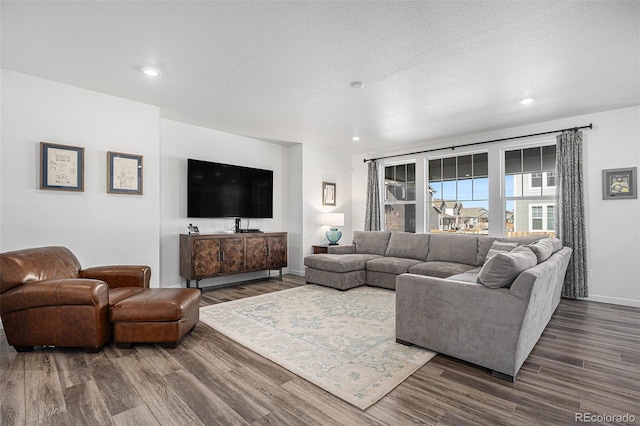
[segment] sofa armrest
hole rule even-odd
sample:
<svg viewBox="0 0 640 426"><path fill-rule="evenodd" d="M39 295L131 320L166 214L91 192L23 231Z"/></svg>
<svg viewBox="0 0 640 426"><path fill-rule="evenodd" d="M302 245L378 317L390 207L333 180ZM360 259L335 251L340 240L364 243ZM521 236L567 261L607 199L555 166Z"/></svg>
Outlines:
<svg viewBox="0 0 640 426"><path fill-rule="evenodd" d="M96 279L106 282L109 288L130 287L138 287L149 288L151 273L151 268L143 265L114 265L110 266L103 266L84 269L79 272L82 278Z"/></svg>
<svg viewBox="0 0 640 426"><path fill-rule="evenodd" d="M510 375L515 376L517 369L515 355L521 328L528 302L513 295L507 288L491 289L479 284L411 274L402 274L396 278L396 338L402 341L411 343Z"/></svg>
<svg viewBox="0 0 640 426"><path fill-rule="evenodd" d="M436 320L440 317L456 318L461 320L466 319L465 324L472 323L474 319L480 320L484 325L496 322L500 324L521 322L528 302L513 295L508 288L491 289L480 284L435 277L412 274L400 274L396 280L396 296L397 316L403 315L407 313L403 305L414 304L421 305L422 315L427 314ZM426 309L427 305L436 309Z"/></svg>
<svg viewBox="0 0 640 426"><path fill-rule="evenodd" d="M34 308L51 306L82 305L101 307L108 306L109 302L109 289L105 282L93 279L72 278L70 279L59 279L31 282L4 293L0 298L0 311L3 315L12 312Z"/></svg>
<svg viewBox="0 0 640 426"><path fill-rule="evenodd" d="M328 246L328 254L355 254L356 252L355 247L356 249L355 244L350 244L346 245L342 245Z"/></svg>

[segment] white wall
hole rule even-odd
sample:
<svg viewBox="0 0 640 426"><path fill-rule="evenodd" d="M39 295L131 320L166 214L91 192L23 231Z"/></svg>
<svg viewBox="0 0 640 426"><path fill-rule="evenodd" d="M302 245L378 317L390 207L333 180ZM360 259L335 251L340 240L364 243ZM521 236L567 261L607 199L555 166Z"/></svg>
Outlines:
<svg viewBox="0 0 640 426"><path fill-rule="evenodd" d="M288 209L289 257L288 270L290 274L304 276L304 267L303 263L305 251L303 228L303 206L304 202L303 181L304 172L303 167L303 146L299 144L288 148L289 154L288 158L289 164L289 204Z"/></svg>
<svg viewBox="0 0 640 426"><path fill-rule="evenodd" d="M338 244L350 244L352 240L352 217L351 200L352 194L351 157L346 153L313 145L306 145L302 146L303 154L303 225L303 257L312 253L312 244L328 244L325 234L330 228L322 223L323 213L333 212L345 214L345 225L339 229L344 233ZM336 206L322 206L322 182L336 183Z"/></svg>
<svg viewBox="0 0 640 426"><path fill-rule="evenodd" d="M623 109L585 116L586 120L593 122L594 129L586 132L585 153L585 185L587 193L586 216L587 220L590 299L599 301L640 307L640 199L630 200L602 200L602 169L629 167L640 167L640 107Z"/></svg>
<svg viewBox="0 0 640 426"><path fill-rule="evenodd" d="M274 170L274 219L253 220L250 226L269 231L286 231L290 233L289 272L303 274L303 258L311 252L311 245L327 243L324 234L328 228L321 223L322 213L332 211L346 213L341 243L350 243L353 229L363 229L366 185L366 166L363 155L353 156L309 144L287 147L158 118L158 108L2 69L1 79L0 202L0 251L54 244L66 245L75 252L84 266L119 263L143 263L153 268L152 286L180 286L178 235L186 230L186 158L195 158ZM640 107L633 107L429 143L429 147L480 141L594 123L594 129L584 131L590 292L592 300L636 306L640 306L640 202L636 200L601 200L601 169L638 166L640 162ZM85 191L81 193L39 190L39 141L85 147ZM106 154L108 150L144 155L144 196L106 194ZM220 232L234 227L233 219L203 220L192 221L204 232ZM321 206L322 181L335 182L337 186L337 206ZM206 285L252 278L252 273L229 278L207 280Z"/></svg>
<svg viewBox="0 0 640 426"><path fill-rule="evenodd" d="M158 230L159 226L159 133L159 109L155 107L2 69L1 79L2 89L2 152L0 176L0 251L48 245L64 245L71 249L85 267L109 264L145 264L152 267L152 286L158 286L159 256ZM85 147L85 192L39 190L39 145L41 141ZM144 195L107 194L107 151L117 151L144 156Z"/></svg>
<svg viewBox="0 0 640 426"><path fill-rule="evenodd" d="M640 166L640 106L562 119L526 126L432 142L421 149L427 149L535 133L593 123L593 130L583 130L584 142L586 218L587 224L589 286L590 300L640 307L640 200L603 200L601 177L603 169ZM367 168L363 161L364 155L352 156L353 177L353 229L363 230L367 172ZM507 142L513 146L549 140L549 135ZM490 164L494 167L499 164L496 157L499 152L495 144L487 145L490 153ZM491 182L491 194L500 193L500 182ZM384 156L380 152L365 158ZM422 148L418 146L406 151L416 151ZM464 149L457 149L455 153L464 153ZM492 204L490 210L496 210L496 205Z"/></svg>
<svg viewBox="0 0 640 426"><path fill-rule="evenodd" d="M179 276L179 235L187 232L187 227L190 222L199 227L200 233L218 233L228 231L234 228L235 222L233 218L223 219L187 219L187 158L274 170L274 219L252 219L249 226L244 218L242 227L258 228L266 232L288 232L289 194L289 148L279 145L169 120L160 119L160 150L161 154L160 177L160 186L162 190L160 205L161 224L160 231L160 275L162 287L185 286L185 281ZM202 280L200 285L204 287L252 279L266 276L267 272L257 272Z"/></svg>

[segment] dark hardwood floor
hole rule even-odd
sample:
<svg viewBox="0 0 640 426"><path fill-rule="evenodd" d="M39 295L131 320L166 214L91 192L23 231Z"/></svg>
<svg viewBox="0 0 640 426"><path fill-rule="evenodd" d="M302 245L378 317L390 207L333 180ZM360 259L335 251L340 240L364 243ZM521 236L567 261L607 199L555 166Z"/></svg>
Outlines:
<svg viewBox="0 0 640 426"><path fill-rule="evenodd" d="M289 425L396 425L419 424L457 425L507 425L574 424L578 413L589 413L603 423L616 423L617 418L598 419L595 415L620 416L630 413L640 425L640 309L563 299L552 320L513 384L493 377L489 371L440 354L378 402L363 412L243 347L201 323L173 350L154 345L138 345L126 350L110 345L96 355L73 349L40 348L30 353L17 353L7 343L4 332L0 330L0 424L5 425L63 424L68 425ZM304 278L285 275L284 281L268 280L203 292L201 302L203 306L304 285Z"/></svg>

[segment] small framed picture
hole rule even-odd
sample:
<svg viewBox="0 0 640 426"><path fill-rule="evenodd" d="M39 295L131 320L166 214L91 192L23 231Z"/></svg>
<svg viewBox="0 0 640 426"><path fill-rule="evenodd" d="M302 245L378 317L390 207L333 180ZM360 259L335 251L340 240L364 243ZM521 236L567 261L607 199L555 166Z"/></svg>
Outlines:
<svg viewBox="0 0 640 426"><path fill-rule="evenodd" d="M140 155L128 154L108 151L107 156L107 192L112 193L142 195L143 193L143 157Z"/></svg>
<svg viewBox="0 0 640 426"><path fill-rule="evenodd" d="M323 182L323 205L336 206L336 183Z"/></svg>
<svg viewBox="0 0 640 426"><path fill-rule="evenodd" d="M631 168L607 169L602 171L603 189L603 199L637 199L637 167L629 167Z"/></svg>
<svg viewBox="0 0 640 426"><path fill-rule="evenodd" d="M84 192L84 148L50 143L44 142L40 142L40 189L53 190L77 191Z"/></svg>

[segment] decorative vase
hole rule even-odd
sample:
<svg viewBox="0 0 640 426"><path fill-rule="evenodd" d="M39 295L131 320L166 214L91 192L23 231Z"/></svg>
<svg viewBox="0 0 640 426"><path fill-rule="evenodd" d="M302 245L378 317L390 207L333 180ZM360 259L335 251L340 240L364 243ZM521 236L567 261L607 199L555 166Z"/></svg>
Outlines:
<svg viewBox="0 0 640 426"><path fill-rule="evenodd" d="M342 232L335 227L331 227L329 231L326 232L326 237L330 243L330 245L337 245L342 235Z"/></svg>

